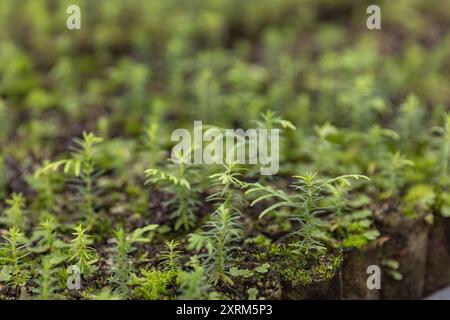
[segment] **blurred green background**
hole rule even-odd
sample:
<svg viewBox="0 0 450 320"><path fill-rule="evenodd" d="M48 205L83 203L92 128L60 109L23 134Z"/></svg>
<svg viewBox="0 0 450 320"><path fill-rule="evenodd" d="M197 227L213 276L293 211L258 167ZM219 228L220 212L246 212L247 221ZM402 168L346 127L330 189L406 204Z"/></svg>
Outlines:
<svg viewBox="0 0 450 320"><path fill-rule="evenodd" d="M1 0L0 6L0 143L4 157L11 156L24 168L67 150L67 145L84 130L93 131L110 138L139 138L150 121L161 124L159 138L167 144L172 128L192 125L192 119L226 127L249 127L262 111L273 110L296 125L299 140L302 134L313 132L314 124L322 125L329 121L337 127L364 131L376 124L388 127L399 120L392 120L402 112L422 116L428 124L440 123L442 114L449 107L450 47L450 2L405 0L375 2L381 7L381 30L366 29L367 7L374 1L328 0L232 0L184 1L162 0L142 1L94 0L87 1L33 0ZM81 7L81 30L66 29L67 6L75 3ZM407 100L406 108L399 108Z"/></svg>

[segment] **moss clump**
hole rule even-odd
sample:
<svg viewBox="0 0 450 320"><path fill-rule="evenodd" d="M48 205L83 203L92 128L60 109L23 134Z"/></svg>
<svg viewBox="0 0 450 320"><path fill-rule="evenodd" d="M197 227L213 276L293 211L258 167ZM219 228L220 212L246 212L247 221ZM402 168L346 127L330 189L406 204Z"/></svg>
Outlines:
<svg viewBox="0 0 450 320"><path fill-rule="evenodd" d="M424 184L420 184L410 188L405 196L404 196L402 204L404 215L410 218L415 218L420 215L429 213L432 211L432 207L435 202L436 196L433 186Z"/></svg>
<svg viewBox="0 0 450 320"><path fill-rule="evenodd" d="M326 253L325 254L321 253L309 254L308 256L295 253L286 249L281 249L281 251L277 245L277 249L271 248L270 252L271 264L271 268L283 282L288 283L293 287L299 286L305 286L313 282L319 282L331 279L341 264L342 260L342 255L340 252Z"/></svg>
<svg viewBox="0 0 450 320"><path fill-rule="evenodd" d="M342 245L347 248L360 248L367 244L368 242L367 238L362 234L358 234L354 235L351 235L347 237L347 238L343 240Z"/></svg>
<svg viewBox="0 0 450 320"><path fill-rule="evenodd" d="M165 299L172 298L180 287L181 281L180 273L171 271L149 270L141 270L141 276L139 277L132 273L130 284L134 287L134 294L135 298L148 300Z"/></svg>

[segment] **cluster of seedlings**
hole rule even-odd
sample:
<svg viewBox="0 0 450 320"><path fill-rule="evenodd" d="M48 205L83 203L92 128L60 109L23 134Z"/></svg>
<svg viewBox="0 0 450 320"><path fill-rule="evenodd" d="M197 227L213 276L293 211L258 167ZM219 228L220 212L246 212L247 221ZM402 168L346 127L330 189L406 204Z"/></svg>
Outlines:
<svg viewBox="0 0 450 320"><path fill-rule="evenodd" d="M419 2L405 8L388 0L380 4L382 12L406 12L417 19L400 20L388 15L382 19L384 36L365 30L364 5L346 1L263 0L247 1L212 0L207 2L149 1L70 1L92 10L79 32L69 34L58 26L66 17L62 1L6 1L0 3L0 102L0 299L365 299L420 298L450 283L450 122L449 67L450 38L446 35L449 7L443 2L425 8ZM277 175L261 176L259 166L233 162L221 165L174 164L171 160L171 131L188 127L196 120L202 120L205 128L280 129L280 167ZM367 288L368 266L381 267L381 290ZM361 12L342 25L341 17ZM187 159L193 154L179 154L178 159Z"/></svg>

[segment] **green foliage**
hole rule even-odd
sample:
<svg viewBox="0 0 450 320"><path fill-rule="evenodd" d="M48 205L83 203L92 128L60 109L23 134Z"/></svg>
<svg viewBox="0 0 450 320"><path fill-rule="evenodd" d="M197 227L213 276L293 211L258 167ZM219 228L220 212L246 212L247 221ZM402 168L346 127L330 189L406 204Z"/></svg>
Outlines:
<svg viewBox="0 0 450 320"><path fill-rule="evenodd" d="M276 129L280 131L281 141L280 151L282 159L289 159L292 151L290 148L293 144L295 146L296 141L297 137L293 136L296 129L297 129L292 122L281 117L277 115L277 113L271 110L269 110L264 113L260 113L260 119L255 121L256 127L260 129L265 129L269 130ZM271 141L268 141L267 149L271 148ZM260 170L260 163L255 170L255 171ZM263 176L259 179L264 179L268 177Z"/></svg>
<svg viewBox="0 0 450 320"><path fill-rule="evenodd" d="M73 175L76 179L77 187L83 199L80 205L85 215L86 221L90 227L94 222L95 208L95 196L94 181L101 173L95 169L95 158L94 158L97 147L103 140L102 138L95 136L92 132L90 133L83 132L82 138L75 138L74 143L73 152L71 158L49 163L36 171L35 175L38 179L42 175L56 171L62 167L64 174Z"/></svg>
<svg viewBox="0 0 450 320"><path fill-rule="evenodd" d="M450 217L449 149L450 143L450 106L449 38L446 33L450 16L450 2L383 1L383 37L361 28L363 6L350 0L328 1L282 0L234 1L139 1L78 1L83 13L87 3L89 31L66 33L67 1L2 0L0 6L0 233L4 236L0 242L0 298L77 299L160 299L279 298L282 291L271 287L315 285L332 277L340 265L342 249L360 250L377 237L385 238L384 229L375 227L373 211L379 219L388 219L390 210L431 222L435 214ZM260 176L261 164L189 165L188 157L203 146L196 140L188 154L178 154L180 165L166 164L173 146L170 133L177 128L187 128L196 120L202 120L205 129L218 129L222 139L231 137L225 128L276 129L280 131L279 172L271 176ZM82 291L65 290L69 264L83 267ZM384 262L385 272L396 279L408 281L409 274L400 275L398 262ZM367 183L366 179L348 172L369 175L376 183ZM293 176L297 172L318 172L322 175ZM186 248L183 236L192 231ZM74 147L66 148L75 135Z"/></svg>
<svg viewBox="0 0 450 320"><path fill-rule="evenodd" d="M206 248L207 253L200 255L203 259L203 264L211 282L215 285L219 282L232 284L233 282L228 275L228 270L233 264L232 251L236 249L234 246L241 236L242 228L240 205L244 202L240 190L245 188L246 184L239 179L242 174L238 172L235 164L230 165L224 165L224 171L209 176L213 181L212 188L214 189L212 194L208 196L207 201L212 201L219 202L220 206L214 211L210 218L203 227L204 231L200 234L189 234L189 249L199 250Z"/></svg>
<svg viewBox="0 0 450 320"><path fill-rule="evenodd" d="M74 172L76 177L80 176L80 183L85 185L79 189L85 202L82 206L86 215L86 220L89 226L94 223L95 205L95 198L94 181L100 174L100 172L96 172L95 167L94 155L97 145L103 141L101 137L97 137L92 133L83 132L83 139L76 138L74 141L75 143L75 153L72 160L74 162ZM78 172L79 171L77 162L82 170ZM67 166L66 162L65 166Z"/></svg>
<svg viewBox="0 0 450 320"><path fill-rule="evenodd" d="M325 122L322 126L314 125L314 131L316 136L310 139L310 145L308 149L314 164L317 169L327 172L331 170L337 166L339 155L339 145L334 141L339 132L339 130L328 122Z"/></svg>
<svg viewBox="0 0 450 320"><path fill-rule="evenodd" d="M253 270L245 269L240 269L236 267L232 267L229 272L231 276L236 277L249 278L254 277L258 274L263 274L267 273L270 267L270 263L265 263L260 265Z"/></svg>
<svg viewBox="0 0 450 320"><path fill-rule="evenodd" d="M450 217L450 193L444 192L442 194L441 192L437 198L438 209L439 208L440 208L440 212L443 217Z"/></svg>
<svg viewBox="0 0 450 320"><path fill-rule="evenodd" d="M388 142L396 141L399 140L399 135L395 131L380 127L377 123L369 129L367 133L361 135L362 145L363 143L363 148L367 148L367 153L363 153L362 155L368 158L364 160L367 165L366 171L370 174L372 174L377 171L378 168L388 153Z"/></svg>
<svg viewBox="0 0 450 320"><path fill-rule="evenodd" d="M181 163L179 166L177 174L170 174L158 169L149 169L145 171L145 176L149 179L145 182L159 186L163 186L169 192L173 193L174 197L164 203L165 206L169 208L175 208L173 213L171 214L171 218L175 220L175 229L177 230L181 228L188 230L195 226L196 219L195 209L198 204L196 197L196 191L192 189L190 183L188 182L185 164Z"/></svg>
<svg viewBox="0 0 450 320"><path fill-rule="evenodd" d="M205 223L204 230L201 234L191 234L189 238L189 244L188 249L206 249L206 253L199 255L204 259L203 264L211 282L215 285L219 282L234 284L228 274L229 268L233 266L234 260L232 254L236 247L237 241L241 238L242 227L239 221L239 215L226 208L224 203L212 214L210 219Z"/></svg>
<svg viewBox="0 0 450 320"><path fill-rule="evenodd" d="M448 166L450 155L450 113L445 113L443 119L445 124L441 127L436 127L432 130L439 134L439 137L434 140L437 145L439 151L437 156L439 160L439 164L437 173L439 178L439 182L442 184L446 184L448 183L447 179L448 175Z"/></svg>
<svg viewBox="0 0 450 320"><path fill-rule="evenodd" d="M56 280L56 276L57 270L56 266L62 261L58 258L50 255L42 257L41 267L39 271L39 277L37 281L36 280L37 287L34 292L39 300L50 300L57 298L56 290L57 292Z"/></svg>
<svg viewBox="0 0 450 320"><path fill-rule="evenodd" d="M163 299L168 299L173 298L175 293L174 289L179 288L181 281L179 274L174 274L170 271L148 270L141 270L141 276L139 277L132 273L130 283L134 288L133 292L134 296L138 299L152 300Z"/></svg>
<svg viewBox="0 0 450 320"><path fill-rule="evenodd" d="M271 260L271 268L279 277L282 281L287 281L294 289L298 286L306 286L314 282L330 280L335 275L342 262L342 258L341 254L334 252L330 252L327 254L322 254L316 251L300 259L295 251L289 249L283 246L273 245L269 253L269 257Z"/></svg>
<svg viewBox="0 0 450 320"><path fill-rule="evenodd" d="M81 275L86 277L92 274L95 270L95 265L98 260L97 255L95 251L91 246L93 243L92 237L86 234L87 229L83 228L80 224L72 230L76 231L71 234L75 237L71 241L68 254L68 262L76 264L80 270Z"/></svg>
<svg viewBox="0 0 450 320"><path fill-rule="evenodd" d="M398 132L402 140L402 147L404 151L415 150L418 146L420 147L424 139L425 139L423 134L424 130L424 118L426 110L418 98L414 95L409 95L404 103L400 107L400 113L397 119Z"/></svg>
<svg viewBox="0 0 450 320"><path fill-rule="evenodd" d="M231 269L230 267L229 274L233 277L237 277L248 278L252 276L253 276L253 272L251 270L245 269L239 269L236 267L232 267Z"/></svg>
<svg viewBox="0 0 450 320"><path fill-rule="evenodd" d="M5 201L8 207L5 211L4 209L3 215L0 219L0 223L10 227L21 228L26 226L27 220L25 216L25 199L22 194L18 193L13 193L10 198Z"/></svg>
<svg viewBox="0 0 450 320"><path fill-rule="evenodd" d="M378 180L378 182L383 191L381 195L381 199L398 196L401 190L405 183L405 170L409 167L414 166L414 162L408 159L403 155L399 152L394 152L396 153L389 154L387 158L382 162L381 167L381 171Z"/></svg>
<svg viewBox="0 0 450 320"><path fill-rule="evenodd" d="M343 90L338 96L338 105L342 108L350 109L349 117L350 117L352 127L361 130L366 129L370 124L376 120L376 117L386 109L386 103L380 95L376 87L375 80L372 74L364 74L355 78L351 86Z"/></svg>
<svg viewBox="0 0 450 320"><path fill-rule="evenodd" d="M38 175L27 176L27 181L33 189L37 191L36 208L37 210L41 210L45 212L51 212L54 210L56 203L55 186L55 182L54 173L46 171ZM46 159L41 167L43 168L51 164Z"/></svg>
<svg viewBox="0 0 450 320"><path fill-rule="evenodd" d="M57 230L59 226L56 220L53 216L47 216L49 217L44 217L42 221L41 221L33 234L33 240L38 239L37 247L33 248L33 251L38 252L46 252L53 253L59 249L65 247L65 245L58 237Z"/></svg>
<svg viewBox="0 0 450 320"><path fill-rule="evenodd" d="M255 271L258 273L263 274L267 273L270 267L270 264L269 263L265 263L255 268Z"/></svg>
<svg viewBox="0 0 450 320"><path fill-rule="evenodd" d="M280 118L282 117L277 116L275 112L271 110L261 114L261 120L259 120L255 121L256 124L258 128L269 129L267 130L275 129L280 127L284 129L296 130L296 128L290 121Z"/></svg>
<svg viewBox="0 0 450 320"><path fill-rule="evenodd" d="M403 278L403 276L398 270L400 266L399 262L395 260L384 260L383 262L382 260L382 265L385 267L386 271L387 274L392 278L397 281L401 281Z"/></svg>
<svg viewBox="0 0 450 320"><path fill-rule="evenodd" d="M257 300L258 293L258 289L253 287L254 288L250 288L247 290L248 296L248 300Z"/></svg>
<svg viewBox="0 0 450 320"><path fill-rule="evenodd" d="M342 241L342 246L357 248L364 246L370 241L376 239L380 234L373 225L372 210L366 207L372 200L363 194L350 195L350 185L341 181L333 185L328 185L329 194L324 201L334 209L331 218L331 226L330 230L334 233L336 238Z"/></svg>
<svg viewBox="0 0 450 320"><path fill-rule="evenodd" d="M206 201L211 201L218 202L223 205L226 210L231 210L240 213L240 208L244 201L241 191L243 189L246 187L246 183L241 181L242 173L239 172L239 167L235 164L225 164L223 167L223 171L210 175L209 177L213 182L211 186L213 193L207 197Z"/></svg>
<svg viewBox="0 0 450 320"><path fill-rule="evenodd" d="M341 223L339 232L341 232L342 241L342 245L345 247L359 248L364 246L370 241L374 240L380 236L380 232L373 226L372 215L372 211L369 209L361 209L352 212L345 216Z"/></svg>
<svg viewBox="0 0 450 320"><path fill-rule="evenodd" d="M0 273L0 281L5 282L14 288L22 287L25 286L29 276L24 260L24 258L31 253L28 249L29 243L19 229L12 227L2 237L6 242L0 244L0 265L2 265L2 269Z"/></svg>
<svg viewBox="0 0 450 320"><path fill-rule="evenodd" d="M244 244L250 244L254 243L261 247L265 248L269 247L272 242L272 240L261 234L255 237L250 237L246 239L245 238Z"/></svg>
<svg viewBox="0 0 450 320"><path fill-rule="evenodd" d="M197 256L192 256L189 265L193 270L189 272L184 272L182 278L180 289L181 293L177 298L184 300L193 300L214 299L218 299L219 297L216 292L212 291L206 275L205 270L201 264Z"/></svg>
<svg viewBox="0 0 450 320"><path fill-rule="evenodd" d="M160 118L156 116L153 116L149 118L148 124L145 128L144 133L144 143L147 148L149 152L149 167L154 168L156 167L163 153L161 146L160 135Z"/></svg>
<svg viewBox="0 0 450 320"><path fill-rule="evenodd" d="M127 235L122 227L118 228L114 233L114 238L111 240L114 246L111 250L113 255L112 260L111 273L112 271L112 281L117 288L118 292L123 295L127 295L129 290L128 285L130 275L133 269L132 257L130 256L136 249L135 244L142 243L149 243L152 238L152 233L159 225L152 224L145 227L136 229L129 235Z"/></svg>
<svg viewBox="0 0 450 320"><path fill-rule="evenodd" d="M5 194L5 189L7 181L5 163L4 158L2 154L0 152L0 197L2 197L3 198Z"/></svg>
<svg viewBox="0 0 450 320"><path fill-rule="evenodd" d="M171 242L167 241L165 243L166 250L162 251L160 259L161 259L161 264L166 271L174 272L174 273L180 270L181 251L175 249L181 244L177 241L173 240L169 241Z"/></svg>
<svg viewBox="0 0 450 320"><path fill-rule="evenodd" d="M306 255L311 251L315 251L322 252L326 250L325 243L327 236L325 232L326 223L317 216L325 209L320 207L320 202L324 196L325 191L336 187L332 186L336 183L350 185L349 179L369 178L359 175L345 175L330 179L319 179L316 172L315 174L308 173L304 176L294 176L295 180L291 187L296 192L293 194L288 194L283 191L268 186L264 186L258 183L254 184L247 190L246 194L260 194L249 206L253 206L261 202L271 199L275 202L262 211L259 216L261 220L265 215L285 207L292 210L290 218L299 224L299 228L291 233L297 240L290 244L295 250ZM341 204L337 205L338 211L343 209Z"/></svg>
<svg viewBox="0 0 450 320"><path fill-rule="evenodd" d="M103 288L100 292L97 292L90 294L87 298L91 300L99 300L103 301L108 300L120 300L122 297L118 295L113 293L110 288L106 287L107 288Z"/></svg>
<svg viewBox="0 0 450 320"><path fill-rule="evenodd" d="M423 184L419 184L414 186L409 189L405 195L402 200L402 205L405 216L412 218L427 214L431 214L433 206L436 200L436 195L434 190L432 186Z"/></svg>

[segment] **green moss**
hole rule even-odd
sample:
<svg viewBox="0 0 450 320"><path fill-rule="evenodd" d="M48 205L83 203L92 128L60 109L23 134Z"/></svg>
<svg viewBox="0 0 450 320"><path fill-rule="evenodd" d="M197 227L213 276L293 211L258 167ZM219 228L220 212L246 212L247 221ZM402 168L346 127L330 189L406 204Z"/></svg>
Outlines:
<svg viewBox="0 0 450 320"><path fill-rule="evenodd" d="M261 234L254 237L246 239L244 242L246 244L251 244L253 243L263 248L267 248L269 247L271 243L271 239L270 239L265 236Z"/></svg>
<svg viewBox="0 0 450 320"><path fill-rule="evenodd" d="M342 245L345 247L349 248L353 247L354 248L358 248L362 247L367 244L368 241L367 238L362 235L358 234L356 235L351 235L345 239L343 241Z"/></svg>
<svg viewBox="0 0 450 320"><path fill-rule="evenodd" d="M402 203L404 215L413 219L419 215L425 214L430 212L435 202L436 196L433 186L424 184L419 184L410 188L404 197Z"/></svg>
<svg viewBox="0 0 450 320"><path fill-rule="evenodd" d="M141 276L139 277L134 274L132 274L130 285L134 286L134 296L138 299L152 300L161 299L168 299L174 297L176 290L180 287L181 279L179 272L152 270L141 270Z"/></svg>
<svg viewBox="0 0 450 320"><path fill-rule="evenodd" d="M271 269L285 282L289 283L294 287L299 285L304 286L309 284L314 281L325 281L332 278L342 262L342 256L340 253L310 254L308 256L295 254L295 253L280 249L272 249L270 255L273 259L271 262Z"/></svg>

